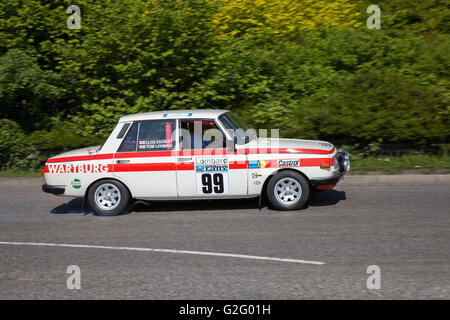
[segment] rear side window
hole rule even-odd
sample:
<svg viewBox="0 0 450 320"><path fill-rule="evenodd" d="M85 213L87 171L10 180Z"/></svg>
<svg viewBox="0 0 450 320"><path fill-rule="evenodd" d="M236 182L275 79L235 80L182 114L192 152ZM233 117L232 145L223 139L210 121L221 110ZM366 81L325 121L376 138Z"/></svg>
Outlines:
<svg viewBox="0 0 450 320"><path fill-rule="evenodd" d="M138 141L138 151L154 151L173 150L175 146L175 128L176 120L150 120L140 122L139 134Z"/></svg>
<svg viewBox="0 0 450 320"><path fill-rule="evenodd" d="M128 132L121 145L119 148L118 152L135 152L137 148L137 139L138 127L139 123L138 122L134 122L132 126Z"/></svg>

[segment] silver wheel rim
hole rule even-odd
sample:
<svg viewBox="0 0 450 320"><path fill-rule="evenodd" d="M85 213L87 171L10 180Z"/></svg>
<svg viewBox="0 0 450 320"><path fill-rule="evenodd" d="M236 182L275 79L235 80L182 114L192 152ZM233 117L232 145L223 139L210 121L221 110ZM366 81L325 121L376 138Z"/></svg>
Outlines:
<svg viewBox="0 0 450 320"><path fill-rule="evenodd" d="M116 208L119 204L121 199L121 194L118 188L114 184L106 183L99 186L96 190L94 194L95 202L98 207L103 210L112 210Z"/></svg>
<svg viewBox="0 0 450 320"><path fill-rule="evenodd" d="M286 177L288 178L283 178L276 182L274 189L274 195L278 202L284 205L289 205L287 206L293 205L299 201L302 195L302 188L298 181L292 178Z"/></svg>

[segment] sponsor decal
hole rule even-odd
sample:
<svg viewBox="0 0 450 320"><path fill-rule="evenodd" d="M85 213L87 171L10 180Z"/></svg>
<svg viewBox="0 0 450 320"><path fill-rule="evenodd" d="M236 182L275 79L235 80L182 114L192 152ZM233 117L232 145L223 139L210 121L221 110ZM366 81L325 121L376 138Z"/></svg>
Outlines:
<svg viewBox="0 0 450 320"><path fill-rule="evenodd" d="M196 171L199 172L228 172L229 168L228 161L227 157L198 157L196 160Z"/></svg>
<svg viewBox="0 0 450 320"><path fill-rule="evenodd" d="M256 173L252 173L252 178L255 179L256 179L262 176L261 174Z"/></svg>
<svg viewBox="0 0 450 320"><path fill-rule="evenodd" d="M104 173L108 172L108 166L109 165L96 163L97 164L73 164L69 163L71 164L48 164L48 172L51 173Z"/></svg>
<svg viewBox="0 0 450 320"><path fill-rule="evenodd" d="M80 179L75 178L75 180L74 178L71 182L72 187L75 189L80 189L81 187L81 183Z"/></svg>
<svg viewBox="0 0 450 320"><path fill-rule="evenodd" d="M328 149L332 148L334 146L330 143L324 142L318 142L317 144L321 147Z"/></svg>
<svg viewBox="0 0 450 320"><path fill-rule="evenodd" d="M259 168L258 162L260 161L249 161L249 163L248 167L251 169Z"/></svg>
<svg viewBox="0 0 450 320"><path fill-rule="evenodd" d="M227 157L197 157L195 166L197 190L198 194L206 195L223 194L228 194L228 179L229 165Z"/></svg>
<svg viewBox="0 0 450 320"><path fill-rule="evenodd" d="M278 160L278 167L299 167L300 165L300 159L290 159L286 160Z"/></svg>
<svg viewBox="0 0 450 320"><path fill-rule="evenodd" d="M192 115L192 113L175 113L173 114L165 114L164 113L163 118L171 118L176 117L174 118L181 117L191 117Z"/></svg>
<svg viewBox="0 0 450 320"><path fill-rule="evenodd" d="M261 181L253 181L253 184L256 185L260 185L261 183Z"/></svg>
<svg viewBox="0 0 450 320"><path fill-rule="evenodd" d="M196 173L197 172L204 172L206 171L205 166L197 166L199 165L195 166Z"/></svg>
<svg viewBox="0 0 450 320"><path fill-rule="evenodd" d="M267 164L266 163L265 161L261 160L259 161L249 161L249 168L252 169L261 168L265 168Z"/></svg>

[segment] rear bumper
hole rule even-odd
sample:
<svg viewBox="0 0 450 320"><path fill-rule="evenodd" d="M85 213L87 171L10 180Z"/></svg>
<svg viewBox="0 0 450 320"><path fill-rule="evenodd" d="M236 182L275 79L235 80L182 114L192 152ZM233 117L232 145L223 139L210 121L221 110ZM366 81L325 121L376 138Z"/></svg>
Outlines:
<svg viewBox="0 0 450 320"><path fill-rule="evenodd" d="M42 188L43 192L50 193L56 195L60 195L64 194L65 190L65 187L57 186L52 186L45 184L41 186L43 187Z"/></svg>

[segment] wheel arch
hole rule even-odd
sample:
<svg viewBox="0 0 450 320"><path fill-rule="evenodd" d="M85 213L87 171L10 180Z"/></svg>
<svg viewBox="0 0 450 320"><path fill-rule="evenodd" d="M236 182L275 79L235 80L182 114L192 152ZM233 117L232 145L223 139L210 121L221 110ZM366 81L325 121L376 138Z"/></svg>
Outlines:
<svg viewBox="0 0 450 320"><path fill-rule="evenodd" d="M115 177L105 177L92 181L86 189L84 196L84 201L82 201L86 204L88 200L89 191L94 184L100 181L107 180L114 180L123 184L129 193L131 199L134 199L133 194L132 194L130 189L124 181Z"/></svg>
<svg viewBox="0 0 450 320"><path fill-rule="evenodd" d="M300 174L305 178L309 185L311 191L313 188L313 187L310 180L306 175L305 173L300 170L298 170L291 168L281 168L271 173L265 180L262 187L260 197L262 197L264 200L266 197L266 193L268 184L271 179L276 175L281 172L290 171L295 172Z"/></svg>

